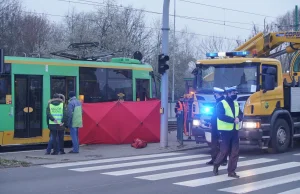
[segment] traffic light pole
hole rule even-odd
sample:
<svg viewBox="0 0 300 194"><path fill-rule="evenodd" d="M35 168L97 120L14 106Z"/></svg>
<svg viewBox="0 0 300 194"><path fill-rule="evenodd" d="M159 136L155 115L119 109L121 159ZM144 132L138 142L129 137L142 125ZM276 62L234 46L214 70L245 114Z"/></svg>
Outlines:
<svg viewBox="0 0 300 194"><path fill-rule="evenodd" d="M160 146L164 148L168 146L168 70L167 70L162 74L161 81L161 106L162 110L161 114L160 133ZM164 55L168 55L168 51L169 31L169 8L170 0L164 0L163 9L163 16L162 21L163 19L162 26L162 52Z"/></svg>

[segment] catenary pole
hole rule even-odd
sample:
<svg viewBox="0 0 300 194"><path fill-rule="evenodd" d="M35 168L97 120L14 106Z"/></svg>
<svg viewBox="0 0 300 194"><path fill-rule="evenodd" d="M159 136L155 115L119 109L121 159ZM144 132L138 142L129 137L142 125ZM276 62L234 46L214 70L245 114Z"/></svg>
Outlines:
<svg viewBox="0 0 300 194"><path fill-rule="evenodd" d="M295 9L295 28L294 26L296 32L297 30L298 32L299 26L299 18L298 11L298 7L296 4Z"/></svg>
<svg viewBox="0 0 300 194"><path fill-rule="evenodd" d="M168 147L168 71L167 69L163 75L162 74L161 81L161 106L162 110L161 114L160 133L160 146L164 148ZM170 0L164 0L163 8L162 29L162 54L167 55L168 55L168 51L169 33L169 8Z"/></svg>
<svg viewBox="0 0 300 194"><path fill-rule="evenodd" d="M175 23L176 15L176 0L174 0L174 36L173 51L174 56L172 62L173 62L172 77L172 103L174 102L175 90L175 54L176 40L176 36L175 38L176 32L176 21Z"/></svg>

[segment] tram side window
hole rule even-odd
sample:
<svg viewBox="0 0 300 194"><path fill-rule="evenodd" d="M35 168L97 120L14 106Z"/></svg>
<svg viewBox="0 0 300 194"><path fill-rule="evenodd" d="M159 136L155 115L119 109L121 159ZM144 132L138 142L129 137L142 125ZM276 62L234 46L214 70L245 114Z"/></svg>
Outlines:
<svg viewBox="0 0 300 194"><path fill-rule="evenodd" d="M124 99L125 100L129 101L133 99L132 90L132 70L107 69L101 68L92 68L80 67L79 89L80 95L84 95L84 103L91 103L104 102L115 101L119 99L118 94L121 93L125 94Z"/></svg>
<svg viewBox="0 0 300 194"><path fill-rule="evenodd" d="M11 95L11 75L0 75L0 104L4 104L8 103L6 102L8 95Z"/></svg>
<svg viewBox="0 0 300 194"><path fill-rule="evenodd" d="M84 95L84 102L87 103L91 103L104 102L107 100L105 87L106 81L107 75L106 77L107 72L106 69L98 68L79 67L79 72L80 73L79 80L79 91L80 95Z"/></svg>

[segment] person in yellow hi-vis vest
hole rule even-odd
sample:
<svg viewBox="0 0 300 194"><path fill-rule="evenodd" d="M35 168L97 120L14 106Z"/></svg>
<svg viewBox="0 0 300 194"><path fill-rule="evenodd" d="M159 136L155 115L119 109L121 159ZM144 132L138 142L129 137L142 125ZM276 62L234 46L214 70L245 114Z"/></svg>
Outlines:
<svg viewBox="0 0 300 194"><path fill-rule="evenodd" d="M47 119L50 132L53 139L53 151L50 155L57 155L58 153L63 154L65 154L64 149L64 132L67 121L67 114L65 106L58 94L54 94L52 99L49 101L47 109ZM59 139L58 140L58 141L55 140Z"/></svg>
<svg viewBox="0 0 300 194"><path fill-rule="evenodd" d="M217 127L220 134L221 143L220 144L220 150L214 163L213 173L218 176L218 169L221 164L226 156L229 155L229 159L227 171L228 171L228 177L239 178L239 176L235 173L239 156L239 137L238 133L239 129L239 124L243 118L243 114L236 99L237 99L237 92L236 85L232 87L225 87L225 92L227 93L227 97L225 99L218 103L217 108Z"/></svg>

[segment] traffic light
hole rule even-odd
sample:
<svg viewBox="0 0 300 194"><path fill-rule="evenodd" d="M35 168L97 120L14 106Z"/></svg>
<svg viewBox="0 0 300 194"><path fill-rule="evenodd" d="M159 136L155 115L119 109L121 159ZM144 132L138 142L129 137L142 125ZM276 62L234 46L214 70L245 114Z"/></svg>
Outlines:
<svg viewBox="0 0 300 194"><path fill-rule="evenodd" d="M160 74L164 74L166 70L170 69L169 68L169 64L168 66L167 61L169 61L169 57L168 55L160 54L158 57L158 71Z"/></svg>

